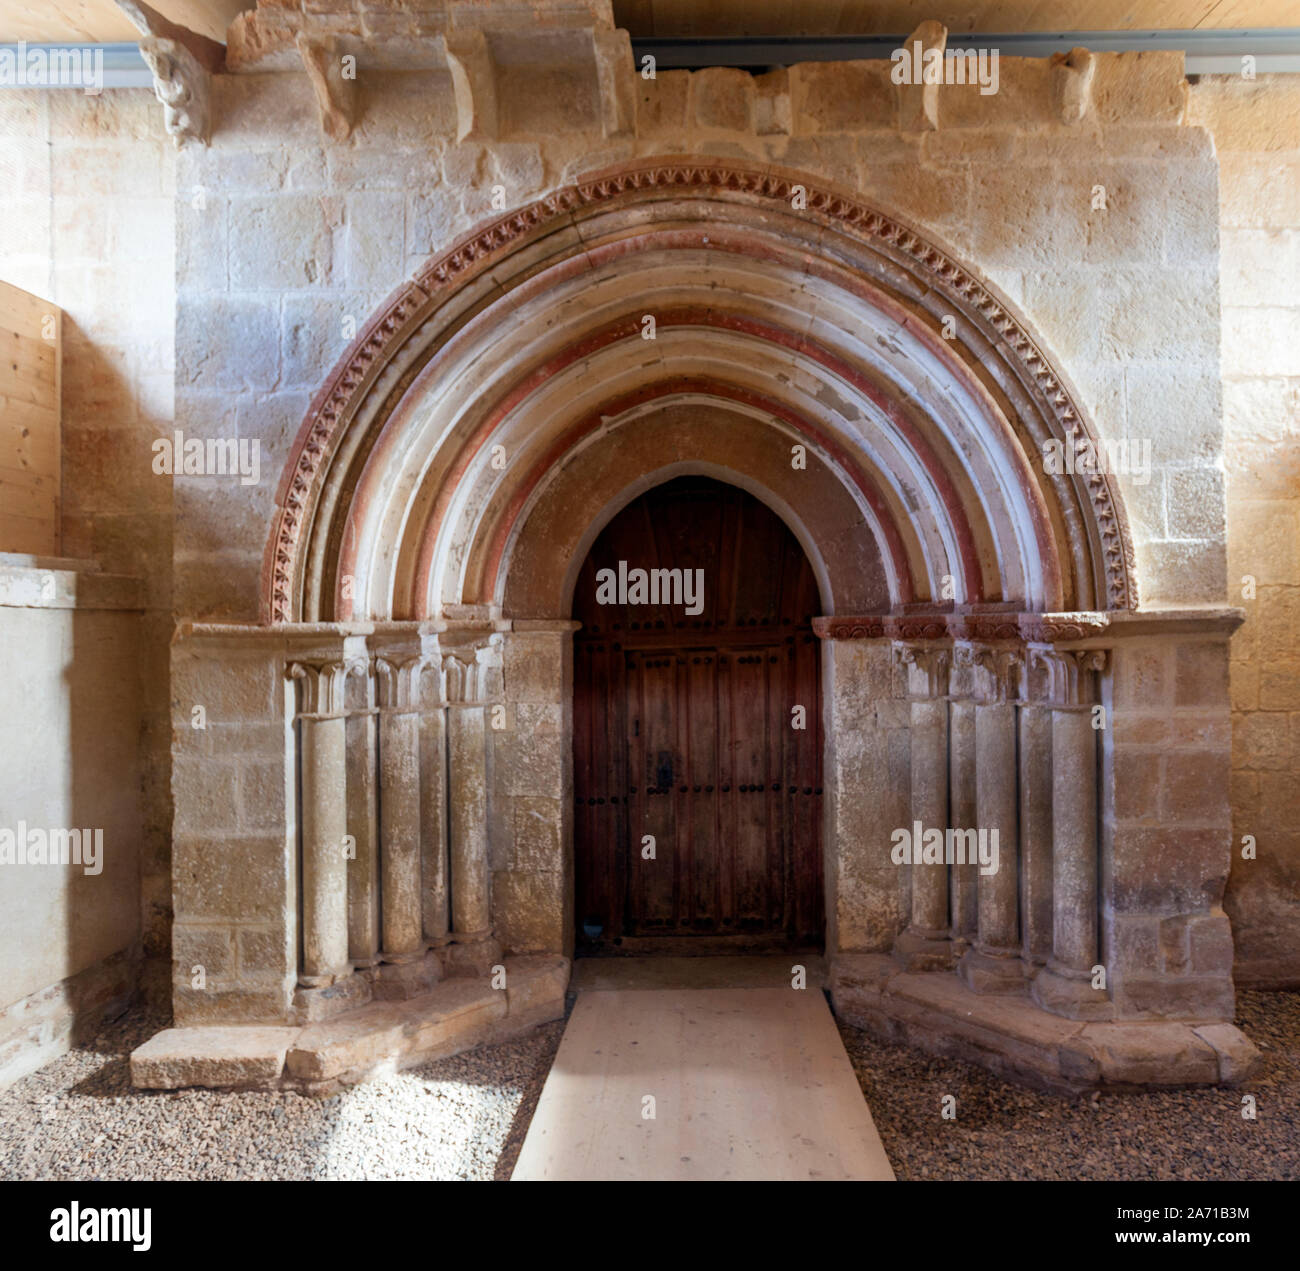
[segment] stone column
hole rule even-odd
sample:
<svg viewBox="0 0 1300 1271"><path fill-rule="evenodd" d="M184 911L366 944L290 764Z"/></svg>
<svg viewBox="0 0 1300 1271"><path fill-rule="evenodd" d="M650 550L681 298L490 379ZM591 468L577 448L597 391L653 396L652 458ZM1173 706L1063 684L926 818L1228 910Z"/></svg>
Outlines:
<svg viewBox="0 0 1300 1271"><path fill-rule="evenodd" d="M425 709L421 715L421 775L422 899L423 928L426 945L440 949L450 940L450 874L448 845L449 839L447 793L447 717L445 703L439 701L436 706Z"/></svg>
<svg viewBox="0 0 1300 1271"><path fill-rule="evenodd" d="M974 701L955 696L959 683L969 679L954 669L952 689L955 695L950 702L949 727L949 807L950 825L955 829L977 826L976 779L976 706ZM978 934L978 866L969 862L949 865L951 932L955 953L963 953Z"/></svg>
<svg viewBox="0 0 1300 1271"><path fill-rule="evenodd" d="M1024 988L1024 970L1020 958L1017 747L1016 693L1022 656L1020 649L963 643L955 649L958 661L971 669L977 699L975 725L977 826L960 828L976 831L976 847L989 858L979 864L977 934L973 945L963 956L958 970L966 984L977 992L1016 992ZM992 849L996 840L996 859Z"/></svg>
<svg viewBox="0 0 1300 1271"><path fill-rule="evenodd" d="M1052 751L1052 708L1043 699L1042 676L1031 664L1025 668L1025 691L1019 718L1020 836L1022 891L1022 955L1028 967L1042 967L1051 954L1053 899L1052 858L1053 782Z"/></svg>
<svg viewBox="0 0 1300 1271"><path fill-rule="evenodd" d="M448 969L454 974L485 974L501 956L500 945L493 939L488 824L489 777L487 765L486 710L492 669L500 679L500 669L494 658L500 651L485 643L445 653L442 660L447 707L448 811L449 815L451 943L447 950Z"/></svg>
<svg viewBox="0 0 1300 1271"><path fill-rule="evenodd" d="M301 966L299 981L304 988L323 987L350 973L347 879L348 874L345 687L348 674L365 670L365 661L341 657L336 660L291 663L288 674L303 685L299 711L302 860Z"/></svg>
<svg viewBox="0 0 1300 1271"><path fill-rule="evenodd" d="M910 706L911 788L911 919L894 944L897 956L912 970L948 969L953 962L948 905L948 872L940 842L937 861L922 860L926 837L936 830L942 841L948 822L948 705L946 694L951 655L948 646L928 643L905 643L896 645L898 659L907 667Z"/></svg>
<svg viewBox="0 0 1300 1271"><path fill-rule="evenodd" d="M380 938L380 895L377 756L378 752L378 723L375 705L375 681L372 675L348 677L357 700L350 701L346 723L347 822L355 854L347 861L349 960L356 968L374 966L379 960Z"/></svg>
<svg viewBox="0 0 1300 1271"><path fill-rule="evenodd" d="M426 661L419 649L402 646L381 645L375 664L379 688L379 730L380 822L382 897L382 958L385 963L398 964L419 960L425 953L422 906L420 718L415 707L419 678Z"/></svg>
<svg viewBox="0 0 1300 1271"><path fill-rule="evenodd" d="M1046 1010L1072 1018L1104 1018L1112 1012L1108 991L1091 987L1099 955L1097 757L1097 734L1092 721L1092 706L1097 701L1096 674L1105 667L1103 650L1074 650L1035 647L1031 652L1032 660L1045 671L1051 704L1053 932L1051 958L1032 984L1033 999Z"/></svg>

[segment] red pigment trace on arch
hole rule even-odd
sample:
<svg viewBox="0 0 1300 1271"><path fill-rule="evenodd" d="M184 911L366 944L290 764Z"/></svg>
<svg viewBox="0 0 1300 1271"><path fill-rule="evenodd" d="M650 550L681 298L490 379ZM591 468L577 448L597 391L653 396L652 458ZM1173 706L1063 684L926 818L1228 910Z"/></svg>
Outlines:
<svg viewBox="0 0 1300 1271"><path fill-rule="evenodd" d="M603 417L621 414L652 400L689 393L698 393L755 407L780 419L825 450L847 473L874 513L881 526L898 581L901 603L910 603L915 597L915 586L902 537L876 484L854 462L852 456L808 421L775 400L712 378L674 377L606 402L564 433L534 465L514 493L493 534L487 558L480 575L476 598L479 603L490 603L497 591L505 551L525 504L542 479L577 442L600 427ZM418 577L419 617L427 617L428 577Z"/></svg>
<svg viewBox="0 0 1300 1271"><path fill-rule="evenodd" d="M933 278L931 286L992 327L1009 360L1044 396L1048 418L1066 437L1092 433L1058 373L1002 299L984 282L909 224L817 178L771 166L756 168L723 160L667 155L616 165L470 230L389 296L341 358L314 397L278 487L277 510L263 565L264 621L291 621L301 601L299 563L316 514L316 504L337 434L377 371L406 340L411 319L432 300L463 284L526 243L539 241L555 226L582 214L628 206L672 192L762 215L767 204L786 214L789 194L797 181L808 193L808 212L813 229L824 223L868 252L895 253L903 270L919 269ZM1099 535L1100 555L1091 562L1099 572L1107 607L1134 607L1137 602L1132 545L1122 507L1103 476L1088 482L1086 489L1091 528ZM810 247L799 254L806 272L830 278ZM854 292L852 268L845 266L835 284ZM714 223L709 246L724 238L724 225ZM948 359L948 366L971 372L960 359ZM1055 555L1045 556L1044 569L1056 569ZM1044 511L1034 504L1035 524ZM873 302L880 305L885 298L877 291ZM925 324L906 321L914 331ZM636 250L632 239L623 250Z"/></svg>
<svg viewBox="0 0 1300 1271"><path fill-rule="evenodd" d="M968 596L975 602L984 599L983 582L964 505L935 451L903 412L868 379L815 342L773 325L724 313L716 309L673 309L655 317L658 328L703 326L749 334L804 354L854 386L888 416L915 451L949 515L958 546L959 561ZM640 317L628 317L585 337L533 371L494 406L467 441L441 487L423 537L416 565L414 602L418 616L423 616L425 590L433 567L433 551L457 483L500 422L538 384L591 353L624 339L639 338ZM861 467L853 456L827 438L827 447L840 463L855 474L855 484L862 485ZM899 577L910 576L910 571L899 571Z"/></svg>

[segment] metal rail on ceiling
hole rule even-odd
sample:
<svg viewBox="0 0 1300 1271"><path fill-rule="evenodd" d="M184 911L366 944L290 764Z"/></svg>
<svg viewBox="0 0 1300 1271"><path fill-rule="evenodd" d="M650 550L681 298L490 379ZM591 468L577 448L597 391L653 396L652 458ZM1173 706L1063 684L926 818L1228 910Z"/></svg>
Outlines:
<svg viewBox="0 0 1300 1271"><path fill-rule="evenodd" d="M948 48L997 50L1003 56L1042 58L1080 46L1096 52L1183 50L1187 74L1242 74L1244 57L1251 56L1255 74L1300 72L1300 28L1263 28L1251 30L1178 30L979 33L949 32ZM906 42L907 34L860 36L633 38L632 49L638 66L645 55L653 56L657 69L699 69L718 66L763 69L811 61L886 59ZM81 83L44 83L12 74L33 52L44 57L46 66L56 64L60 53L102 53L102 88L150 87L154 80L135 43L76 44L66 43L0 44L0 87L69 87L82 90Z"/></svg>

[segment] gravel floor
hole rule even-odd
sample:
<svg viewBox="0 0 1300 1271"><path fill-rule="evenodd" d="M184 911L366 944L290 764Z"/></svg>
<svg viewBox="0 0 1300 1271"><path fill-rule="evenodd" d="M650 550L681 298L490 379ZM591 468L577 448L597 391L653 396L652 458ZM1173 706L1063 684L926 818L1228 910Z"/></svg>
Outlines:
<svg viewBox="0 0 1300 1271"><path fill-rule="evenodd" d="M881 1046L853 1027L839 1027L898 1179L1099 1179L1144 1180L1300 1179L1300 994L1239 992L1237 1024L1261 1047L1265 1062L1260 1076L1242 1090L1208 1089L1070 1098L1037 1094L1003 1081L978 1066L928 1057L903 1047ZM1246 1091L1256 1096L1257 1120L1243 1120L1241 1097ZM940 1099L949 1093L957 1098L957 1119L942 1120Z"/></svg>
<svg viewBox="0 0 1300 1271"><path fill-rule="evenodd" d="M107 1029L91 1044L71 1052L0 1094L0 1179L108 1180L127 1179L508 1179L564 1028L562 1021L549 1024L522 1038L394 1074L321 1101L291 1093L185 1091L143 1094L129 1088L128 1053L167 1022L134 1012Z"/></svg>
<svg viewBox="0 0 1300 1271"><path fill-rule="evenodd" d="M164 1022L132 1012L95 1039L0 1093L0 1179L508 1179L564 1028L560 1021L525 1037L391 1076L323 1101L288 1093L133 1092L128 1083L126 1055ZM1300 994L1240 993L1238 1021L1265 1052L1265 1071L1248 1089L1257 1096L1258 1120L1243 1120L1239 1091L1213 1090L1069 1098L1040 1095L1001 1081L973 1064L934 1060L906 1048L881 1046L847 1025L840 1028L891 1161L900 1179L1145 1179L1300 1178ZM939 1101L945 1093L957 1096L957 1120L942 1120Z"/></svg>

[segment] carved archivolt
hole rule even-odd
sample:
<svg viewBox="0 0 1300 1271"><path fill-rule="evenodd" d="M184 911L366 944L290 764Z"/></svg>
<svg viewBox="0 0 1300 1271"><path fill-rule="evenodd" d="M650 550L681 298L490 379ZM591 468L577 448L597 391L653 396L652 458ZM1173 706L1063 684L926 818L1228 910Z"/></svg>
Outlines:
<svg viewBox="0 0 1300 1271"><path fill-rule="evenodd" d="M1013 375L1039 430L1067 443L1094 436L1068 384L1005 302L990 286L910 226L876 208L794 174L719 163L663 160L638 162L554 192L471 233L434 260L392 296L353 343L313 402L280 487L279 512L268 547L264 586L266 619L280 624L300 618L304 542L333 454L380 374L421 326L457 289L468 286L512 253L611 205L675 197L694 197L776 210L788 217L798 186L805 216L811 221L810 244L824 233L817 225L833 228L921 278L925 287L975 326ZM1088 537L1086 552L1096 576L1096 597L1110 610L1137 608L1134 554L1123 511L1111 477L1104 473L1047 476L1072 507L1072 490L1083 513L1083 524L1071 532ZM918 624L909 620L893 629L906 639Z"/></svg>

